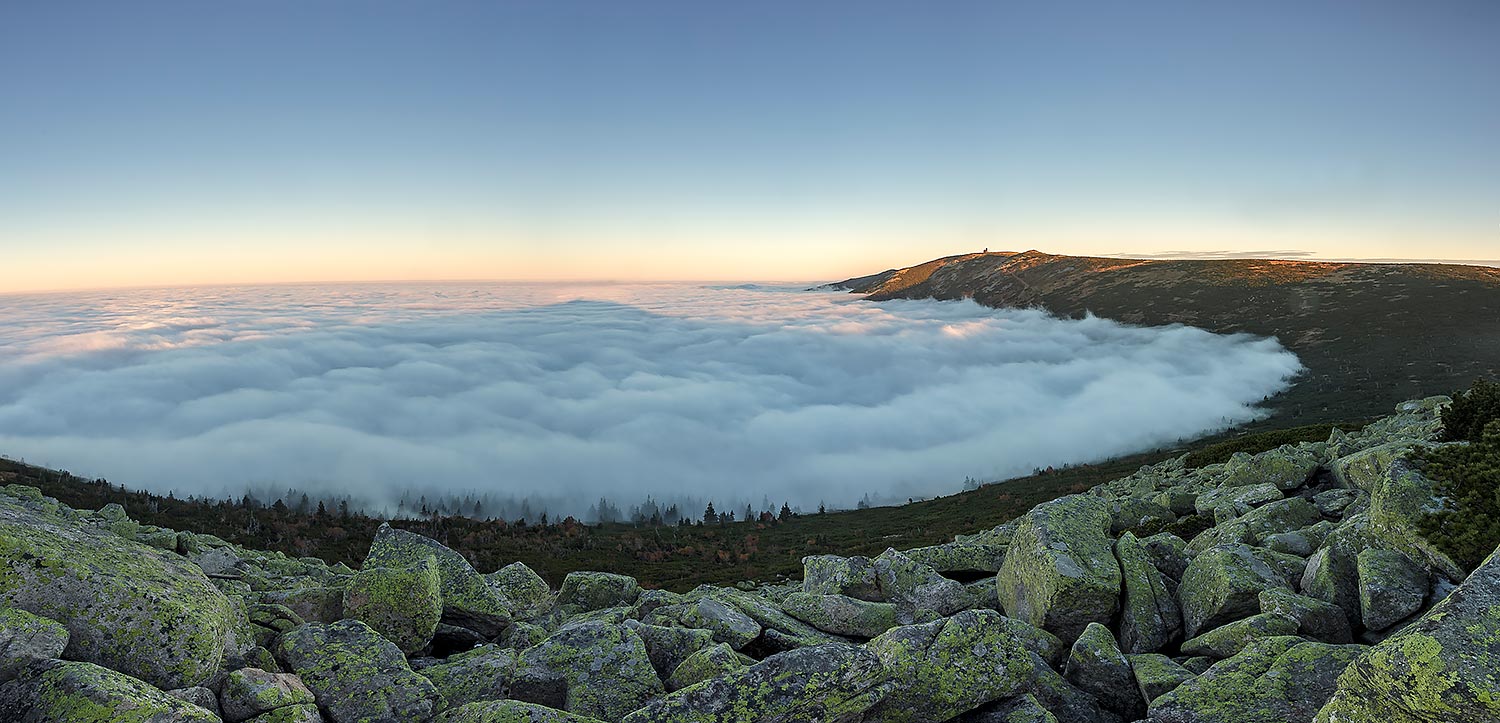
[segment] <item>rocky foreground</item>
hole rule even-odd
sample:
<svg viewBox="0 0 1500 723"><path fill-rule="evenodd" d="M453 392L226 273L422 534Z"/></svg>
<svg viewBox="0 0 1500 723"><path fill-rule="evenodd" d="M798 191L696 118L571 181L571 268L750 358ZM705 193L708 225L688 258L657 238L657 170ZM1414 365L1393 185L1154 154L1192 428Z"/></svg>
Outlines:
<svg viewBox="0 0 1500 723"><path fill-rule="evenodd" d="M1436 442L1444 397L1407 403L1363 431L1189 470L1178 459L1037 507L1013 522L941 545L867 557L808 556L801 584L699 588L687 594L642 589L632 578L600 572L571 573L557 592L519 562L486 575L434 540L382 527L360 569L239 548L214 537L136 524L115 504L98 511L73 510L25 486L0 490L0 722L206 721L288 723L377 721L463 723L774 721L1019 723L1404 722L1500 722L1500 558L1492 557L1469 576L1417 533L1416 518L1435 501L1430 484L1404 460L1415 447Z"/></svg>

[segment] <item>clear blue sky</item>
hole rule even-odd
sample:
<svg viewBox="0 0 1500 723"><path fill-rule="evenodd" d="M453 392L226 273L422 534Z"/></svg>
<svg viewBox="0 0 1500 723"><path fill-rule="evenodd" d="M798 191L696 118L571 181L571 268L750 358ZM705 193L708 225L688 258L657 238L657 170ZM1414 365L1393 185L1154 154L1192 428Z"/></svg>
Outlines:
<svg viewBox="0 0 1500 723"><path fill-rule="evenodd" d="M1500 2L754 2L269 2L7 2L0 5L0 249L8 270L0 291L106 285L369 278L834 278L981 247L1085 253L1246 250L1304 251L1327 257L1500 258Z"/></svg>

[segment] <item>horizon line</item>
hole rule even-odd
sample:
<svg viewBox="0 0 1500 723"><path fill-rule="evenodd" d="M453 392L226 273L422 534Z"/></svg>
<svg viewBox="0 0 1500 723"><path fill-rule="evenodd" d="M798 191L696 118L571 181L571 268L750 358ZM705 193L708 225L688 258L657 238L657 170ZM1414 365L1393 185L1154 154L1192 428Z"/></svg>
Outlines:
<svg viewBox="0 0 1500 723"><path fill-rule="evenodd" d="M0 290L0 297L56 294L200 288L241 288L263 286L322 286L360 284L468 284L481 283L536 284L607 284L612 285L670 283L744 283L825 284L922 264L928 261L919 261L904 267L897 267L836 279L700 278L652 278L630 279L615 277L504 278L500 277L440 278L398 278L225 281L131 284L17 290ZM1322 257L1296 250L1236 252L1227 250L1210 252L1176 251L1149 253L1099 253L1098 258L1150 261L1242 261L1267 260L1315 263L1460 265L1500 268L1500 259L1458 259L1379 257L1374 258ZM1025 251L987 251L981 252L964 252L935 257L929 260L969 254L1017 254ZM1050 255L1087 257L1087 254L1053 254L1029 249Z"/></svg>

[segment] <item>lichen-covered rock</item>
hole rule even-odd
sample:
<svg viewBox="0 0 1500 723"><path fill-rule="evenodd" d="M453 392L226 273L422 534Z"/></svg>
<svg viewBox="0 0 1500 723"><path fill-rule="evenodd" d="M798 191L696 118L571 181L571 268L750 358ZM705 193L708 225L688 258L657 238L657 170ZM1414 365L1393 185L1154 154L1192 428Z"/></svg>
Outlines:
<svg viewBox="0 0 1500 723"><path fill-rule="evenodd" d="M632 609L630 617L637 620L642 620L654 610L669 605L680 604L685 600L681 594L669 591L651 589L653 590L643 590Z"/></svg>
<svg viewBox="0 0 1500 723"><path fill-rule="evenodd" d="M692 723L746 721L761 723L799 723L810 721L825 723L856 723L889 689L880 659L866 649L839 643L801 648L773 655L753 666L703 681L659 698L626 716L621 723Z"/></svg>
<svg viewBox="0 0 1500 723"><path fill-rule="evenodd" d="M1196 674L1164 655L1153 653L1127 656L1138 689L1142 699L1148 704L1158 697L1174 690L1183 683L1194 678Z"/></svg>
<svg viewBox="0 0 1500 723"><path fill-rule="evenodd" d="M1177 515L1165 506L1152 500L1139 497L1123 497L1109 500L1111 518L1110 535L1115 536L1128 531L1140 535L1148 535L1156 533L1177 520Z"/></svg>
<svg viewBox="0 0 1500 723"><path fill-rule="evenodd" d="M1284 498L1284 494L1278 487L1271 483L1243 486L1227 486L1212 490L1198 496L1194 502L1198 514L1215 515L1218 511L1227 509L1235 516L1246 513L1255 507Z"/></svg>
<svg viewBox="0 0 1500 723"><path fill-rule="evenodd" d="M1216 659L1231 657L1254 641L1267 638L1294 635L1298 632L1298 622L1276 613L1260 613L1212 629L1184 642L1181 647L1182 654L1190 656L1204 656Z"/></svg>
<svg viewBox="0 0 1500 723"><path fill-rule="evenodd" d="M1452 579L1461 579L1464 571L1446 554L1429 542L1421 532L1420 524L1424 515L1440 506L1432 482L1415 469L1408 458L1416 446L1413 441L1406 440L1364 450L1335 461L1332 472L1347 485L1367 491L1371 497L1367 513L1371 532L1387 546L1395 549Z"/></svg>
<svg viewBox="0 0 1500 723"><path fill-rule="evenodd" d="M630 576L599 572L572 572L565 577L556 599L557 609L568 616L613 607L634 605L641 592L638 582Z"/></svg>
<svg viewBox="0 0 1500 723"><path fill-rule="evenodd" d="M1271 484L1283 491L1293 490L1303 485L1318 468L1322 460L1317 452L1307 447L1284 445L1275 449L1253 455L1238 452L1226 462L1222 475L1222 484L1227 487L1234 487L1258 484Z"/></svg>
<svg viewBox="0 0 1500 723"><path fill-rule="evenodd" d="M172 696L142 681L91 663L54 660L36 660L24 667L14 679L0 686L0 720L33 723L219 723L220 719L210 711Z"/></svg>
<svg viewBox="0 0 1500 723"><path fill-rule="evenodd" d="M617 720L664 692L664 687L654 668L641 638L627 626L588 622L559 631L520 655L512 688L512 697L608 721Z"/></svg>
<svg viewBox="0 0 1500 723"><path fill-rule="evenodd" d="M314 586L266 592L262 597L263 603L284 606L306 622L332 623L344 619L343 603L344 591L342 587Z"/></svg>
<svg viewBox="0 0 1500 723"><path fill-rule="evenodd" d="M1363 646L1307 642L1295 637L1278 637L1257 641L1235 656L1215 664L1205 672L1154 700L1149 709L1150 723L1308 723L1333 692L1335 680L1342 669L1359 654ZM1367 721L1385 720L1377 717Z"/></svg>
<svg viewBox="0 0 1500 723"><path fill-rule="evenodd" d="M310 704L300 704L275 709L251 719L245 723L325 723L316 705Z"/></svg>
<svg viewBox="0 0 1500 723"><path fill-rule="evenodd" d="M719 600L704 597L691 602L657 609L647 617L646 622L664 626L679 626L709 631L714 641L727 643L737 650L742 649L760 636L762 629L759 624L736 608Z"/></svg>
<svg viewBox="0 0 1500 723"><path fill-rule="evenodd" d="M999 621L1002 617L998 612L970 610L940 621L895 628L870 641L865 647L879 657L894 685L890 693L866 715L868 723L935 723L1016 693L1033 672L1031 651Z"/></svg>
<svg viewBox="0 0 1500 723"><path fill-rule="evenodd" d="M652 664L661 679L666 680L685 659L697 652L715 644L713 635L709 630L647 624L633 620L626 620L623 624L637 634L645 645Z"/></svg>
<svg viewBox="0 0 1500 723"><path fill-rule="evenodd" d="M725 643L719 643L697 651L686 657L666 679L667 690L672 691L679 690L709 679L747 667L742 657Z"/></svg>
<svg viewBox="0 0 1500 723"><path fill-rule="evenodd" d="M893 549L889 548L873 561L877 582L883 598L894 604L905 620L912 621L933 616L946 616L973 606L973 599L959 582L944 577L931 567L913 560Z"/></svg>
<svg viewBox="0 0 1500 723"><path fill-rule="evenodd" d="M504 567L486 576L487 582L512 604L511 614L514 619L529 620L543 617L552 610L555 601L552 591L544 579L525 564L518 561Z"/></svg>
<svg viewBox="0 0 1500 723"><path fill-rule="evenodd" d="M445 662L423 668L420 672L434 685L449 707L455 707L478 701L503 699L510 697L510 686L516 675L517 663L517 653L512 650L489 645L449 657Z"/></svg>
<svg viewBox="0 0 1500 723"><path fill-rule="evenodd" d="M313 692L320 707L327 711L333 723L395 722L425 719L442 707L441 697L430 681L411 670L399 649L363 622L348 620L330 624L310 623L281 635L274 652L284 666L297 674L303 683Z"/></svg>
<svg viewBox="0 0 1500 723"><path fill-rule="evenodd" d="M207 710L222 718L217 696L213 690L202 686L191 687L164 691L170 696L198 706Z"/></svg>
<svg viewBox="0 0 1500 723"><path fill-rule="evenodd" d="M1034 695L1028 693L1001 701L964 715L957 719L958 723L1057 723L1057 718L1039 702Z"/></svg>
<svg viewBox="0 0 1500 723"><path fill-rule="evenodd" d="M1344 511L1366 494L1362 490L1342 487L1327 490L1315 494L1312 499L1314 504L1322 515L1330 517L1342 516Z"/></svg>
<svg viewBox="0 0 1500 723"><path fill-rule="evenodd" d="M1155 567L1172 581L1180 580L1189 562L1186 552L1187 543L1179 537L1169 532L1162 532L1140 540Z"/></svg>
<svg viewBox="0 0 1500 723"><path fill-rule="evenodd" d="M400 568L378 567L365 567L353 578L344 594L343 607L348 618L361 620L399 647L404 653L411 654L427 646L431 640L441 617L443 604L440 592L440 582L435 558L429 557L409 566Z"/></svg>
<svg viewBox="0 0 1500 723"><path fill-rule="evenodd" d="M1373 549L1361 550L1356 559L1359 584L1359 596L1362 619L1367 629L1378 632L1386 629L1417 612L1421 607L1430 587L1427 572L1398 551Z"/></svg>
<svg viewBox="0 0 1500 723"><path fill-rule="evenodd" d="M0 496L0 605L22 609L64 624L69 633L65 657L127 672L162 689L196 686L214 673L230 643L236 616L230 602L194 565L171 553L130 541L106 531L89 528L60 512L48 512L46 505Z"/></svg>
<svg viewBox="0 0 1500 723"><path fill-rule="evenodd" d="M1046 630L1071 643L1090 622L1108 622L1118 609L1122 578L1108 533L1111 518L1107 503L1094 496L1071 495L1036 506L1020 520L997 581L998 596L1007 615L1021 619Z"/></svg>
<svg viewBox="0 0 1500 723"><path fill-rule="evenodd" d="M605 723L596 719L526 702L510 700L496 700L472 703L446 711L433 720L433 723Z"/></svg>
<svg viewBox="0 0 1500 723"><path fill-rule="evenodd" d="M1080 689L1094 696L1106 708L1129 720L1136 720L1145 709L1145 703L1135 685L1134 676L1130 663L1121 651L1109 629L1098 623L1090 623L1071 648L1063 676Z"/></svg>
<svg viewBox="0 0 1500 723"><path fill-rule="evenodd" d="M395 568L406 567L432 558L437 564L443 609L442 622L471 629L491 638L501 633L510 622L510 603L481 576L463 556L429 538L382 524L375 536L362 568L382 567Z"/></svg>
<svg viewBox="0 0 1500 723"><path fill-rule="evenodd" d="M897 609L894 604L870 602L842 595L814 595L798 592L787 596L781 603L783 610L794 617L826 632L841 635L869 638L874 637L897 625Z"/></svg>
<svg viewBox="0 0 1500 723"><path fill-rule="evenodd" d="M1062 723L1118 723L1122 720L1118 715L1102 707L1095 697L1073 686L1059 673L1051 668L1034 653L1030 653L1026 656L1030 663L1031 674L1021 685L1021 692L1032 695Z"/></svg>
<svg viewBox="0 0 1500 723"><path fill-rule="evenodd" d="M963 572L967 573L982 572L997 573L1003 563L1007 545L983 542L956 541L955 542L906 550L903 554L915 562L926 565L941 573Z"/></svg>
<svg viewBox="0 0 1500 723"><path fill-rule="evenodd" d="M1260 611L1258 597L1262 590L1273 588L1291 589L1287 577L1267 563L1264 555L1258 554L1256 549L1242 544L1216 546L1204 551L1194 558L1184 573L1177 593L1182 612L1185 636L1192 637L1202 632Z"/></svg>
<svg viewBox="0 0 1500 723"><path fill-rule="evenodd" d="M27 611L13 608L2 608L0 612L0 682L12 679L31 661L61 658L69 637L67 629L59 622L33 614Z"/></svg>
<svg viewBox="0 0 1500 723"><path fill-rule="evenodd" d="M1063 665L1069 652L1069 645L1051 633L1020 620L999 615L993 616L987 614L982 618L987 624L1004 628L1004 634L1014 639L1024 648L1034 653L1046 662L1048 666L1059 668Z"/></svg>
<svg viewBox="0 0 1500 723"><path fill-rule="evenodd" d="M762 628L761 637L750 646L755 649L757 657L800 647L822 645L832 642L848 642L842 638L819 630L785 613L778 604L760 595L730 588L712 588L706 586L694 591L693 596L700 596L719 601L732 607L747 616Z"/></svg>
<svg viewBox="0 0 1500 723"><path fill-rule="evenodd" d="M1351 631L1343 611L1331 603L1278 588L1272 588L1261 592L1258 598L1261 611L1265 613L1274 613L1294 620L1298 623L1297 634L1325 642L1340 644L1349 643L1352 639Z"/></svg>
<svg viewBox="0 0 1500 723"><path fill-rule="evenodd" d="M225 679L219 698L219 706L226 723L239 723L281 707L315 703L315 696L295 675L271 673L252 667L231 672Z"/></svg>
<svg viewBox="0 0 1500 723"><path fill-rule="evenodd" d="M1189 555L1193 555L1217 544L1243 543L1258 547L1270 535L1298 530L1320 521L1321 517L1314 505L1305 498L1291 497L1258 507L1200 534L1190 542L1187 549Z"/></svg>
<svg viewBox="0 0 1500 723"><path fill-rule="evenodd" d="M1123 581L1120 627L1120 646L1126 653L1144 653L1158 650L1177 639L1182 630L1181 610L1175 598L1169 591L1163 574L1152 564L1151 557L1144 546L1132 533L1126 532L1115 542L1115 553L1120 565Z"/></svg>
<svg viewBox="0 0 1500 723"><path fill-rule="evenodd" d="M1339 676L1337 694L1318 715L1318 723L1359 723L1378 720L1384 723L1433 723L1437 721L1500 722L1500 678L1495 675L1500 654L1500 555L1493 554L1460 585L1417 620L1370 649Z"/></svg>
<svg viewBox="0 0 1500 723"><path fill-rule="evenodd" d="M810 594L841 594L869 601L883 601L883 597L877 582L873 562L864 556L844 557L832 555L805 556L802 560L804 570L803 591Z"/></svg>

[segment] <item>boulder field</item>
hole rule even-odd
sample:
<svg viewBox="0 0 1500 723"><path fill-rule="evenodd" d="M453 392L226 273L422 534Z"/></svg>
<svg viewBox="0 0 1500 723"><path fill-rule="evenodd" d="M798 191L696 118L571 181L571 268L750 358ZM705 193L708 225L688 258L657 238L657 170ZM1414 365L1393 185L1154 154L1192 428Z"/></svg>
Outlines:
<svg viewBox="0 0 1500 723"><path fill-rule="evenodd" d="M77 511L24 486L0 488L0 722L69 723L219 721L225 723L812 723L1475 723L1500 722L1500 554L1467 575L1418 532L1421 510L1444 503L1406 457L1418 446L1439 444L1444 397L1410 401L1364 430L1190 469L1181 457L1037 507L1009 523L933 546L866 557L810 556L801 582L697 588L686 594L644 589L631 577L602 572L572 572L557 591L519 562L485 575L435 540L383 526L360 569L242 548L214 537L137 524L117 506Z"/></svg>

